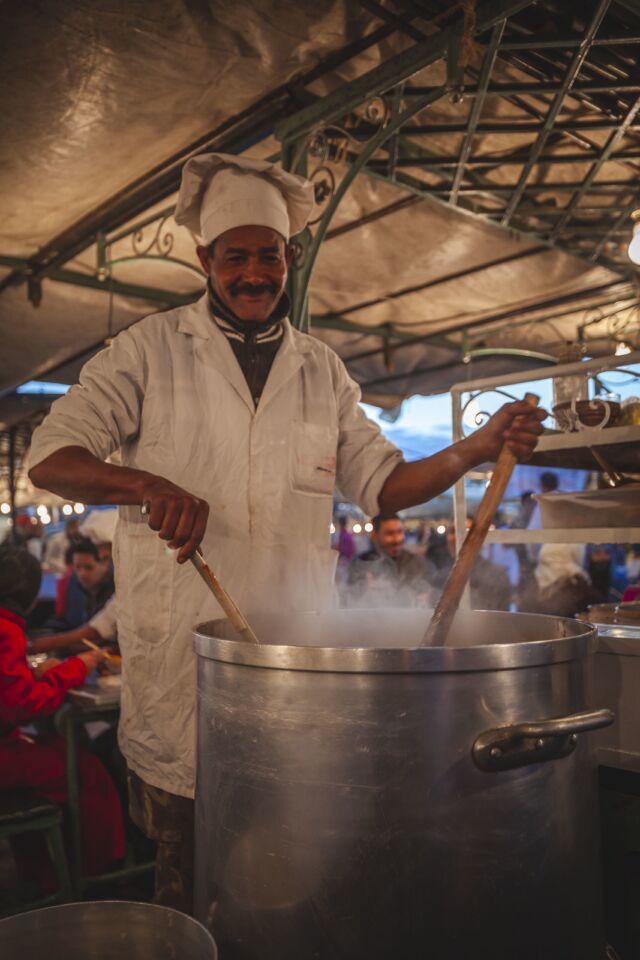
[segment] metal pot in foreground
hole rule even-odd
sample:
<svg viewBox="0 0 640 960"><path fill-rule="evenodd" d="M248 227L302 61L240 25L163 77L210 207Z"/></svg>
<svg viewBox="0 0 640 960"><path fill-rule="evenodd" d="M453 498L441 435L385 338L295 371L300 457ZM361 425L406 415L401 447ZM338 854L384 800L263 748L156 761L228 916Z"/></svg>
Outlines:
<svg viewBox="0 0 640 960"><path fill-rule="evenodd" d="M236 640L226 620L197 627L199 714L198 780L196 802L196 916L213 931L223 960L346 960L473 960L602 960L605 951L600 888L596 769L589 731L613 721L609 710L586 711L584 663L595 642L592 625L559 618L475 611L457 615L452 646L420 649L425 610L352 611L249 617L263 643L256 647Z"/></svg>
<svg viewBox="0 0 640 960"><path fill-rule="evenodd" d="M122 901L96 901L61 905L31 911L0 921L0 957L4 960L28 960L45 957L49 960L178 960L217 960L216 947L209 933L192 918L172 909L152 904Z"/></svg>

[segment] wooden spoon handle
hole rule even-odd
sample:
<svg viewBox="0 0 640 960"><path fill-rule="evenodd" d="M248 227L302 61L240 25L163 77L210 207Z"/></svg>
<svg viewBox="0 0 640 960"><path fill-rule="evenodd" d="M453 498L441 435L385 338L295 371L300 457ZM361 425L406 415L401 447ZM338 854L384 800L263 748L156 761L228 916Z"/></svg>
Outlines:
<svg viewBox="0 0 640 960"><path fill-rule="evenodd" d="M517 461L515 455L505 446L499 455L494 472L449 575L433 616L423 640L423 646L444 646L451 626L477 556L483 545L487 533L502 500ZM525 399L533 408L539 404L539 397L534 394L526 394Z"/></svg>
<svg viewBox="0 0 640 960"><path fill-rule="evenodd" d="M258 639L248 622L233 600L220 583L214 573L205 561L200 550L196 550L191 559L194 566L211 591L222 608L236 631L246 640L253 643L259 643Z"/></svg>

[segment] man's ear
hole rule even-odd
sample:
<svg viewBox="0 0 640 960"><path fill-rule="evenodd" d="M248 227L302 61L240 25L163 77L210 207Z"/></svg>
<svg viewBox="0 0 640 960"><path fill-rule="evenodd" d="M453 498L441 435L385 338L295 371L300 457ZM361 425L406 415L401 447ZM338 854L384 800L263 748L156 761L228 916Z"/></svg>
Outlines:
<svg viewBox="0 0 640 960"><path fill-rule="evenodd" d="M207 276L209 276L213 255L207 247L199 245L196 248L196 252L203 270Z"/></svg>

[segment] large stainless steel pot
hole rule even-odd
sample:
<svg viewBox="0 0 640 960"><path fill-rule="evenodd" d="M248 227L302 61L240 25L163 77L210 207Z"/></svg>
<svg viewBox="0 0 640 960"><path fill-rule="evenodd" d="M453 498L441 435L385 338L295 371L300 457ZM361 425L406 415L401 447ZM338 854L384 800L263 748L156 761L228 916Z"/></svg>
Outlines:
<svg viewBox="0 0 640 960"><path fill-rule="evenodd" d="M209 933L192 918L169 908L143 903L119 901L98 901L62 905L31 911L0 921L0 958L6 960L122 960L217 960L216 947Z"/></svg>
<svg viewBox="0 0 640 960"><path fill-rule="evenodd" d="M358 611L249 618L263 642L259 647L237 641L225 620L202 625L194 633L199 662L199 735L196 810L196 916L213 930L223 960L419 960L602 960L605 951L600 894L596 773L590 737L581 734L612 721L608 710L585 712L584 661L594 642L591 625L557 618L475 611L455 622L456 645L445 648L418 648L425 625L425 611Z"/></svg>

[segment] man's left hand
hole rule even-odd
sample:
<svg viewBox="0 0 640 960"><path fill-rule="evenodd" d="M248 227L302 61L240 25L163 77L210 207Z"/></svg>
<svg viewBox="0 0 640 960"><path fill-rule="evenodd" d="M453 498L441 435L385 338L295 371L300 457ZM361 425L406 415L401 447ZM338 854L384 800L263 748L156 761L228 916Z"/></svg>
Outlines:
<svg viewBox="0 0 640 960"><path fill-rule="evenodd" d="M537 444L538 438L543 432L542 422L548 415L545 410L538 407L534 408L527 402L523 400L504 404L489 420L485 426L478 430L467 441L473 445L477 462L496 461L504 445L512 452L519 461L526 461L531 457Z"/></svg>

